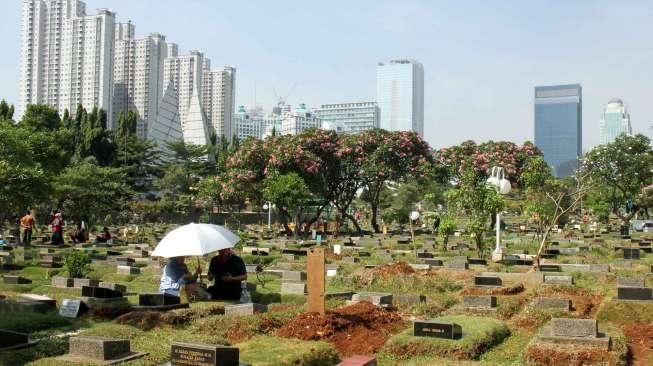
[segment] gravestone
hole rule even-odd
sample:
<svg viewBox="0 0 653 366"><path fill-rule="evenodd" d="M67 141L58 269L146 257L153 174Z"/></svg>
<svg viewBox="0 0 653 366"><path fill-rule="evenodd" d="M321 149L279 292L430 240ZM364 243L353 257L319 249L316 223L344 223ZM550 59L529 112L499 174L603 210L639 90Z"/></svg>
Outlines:
<svg viewBox="0 0 653 366"><path fill-rule="evenodd" d="M617 300L641 300L646 301L653 300L653 288L639 287L617 287Z"/></svg>
<svg viewBox="0 0 653 366"><path fill-rule="evenodd" d="M571 311L572 307L572 302L570 299L552 298L546 298L542 297L534 299L534 307L538 309L550 309L567 311Z"/></svg>
<svg viewBox="0 0 653 366"><path fill-rule="evenodd" d="M551 334L555 336L572 337L596 337L598 331L597 322L595 319L579 319L557 318L553 318L550 323L551 327Z"/></svg>
<svg viewBox="0 0 653 366"><path fill-rule="evenodd" d="M571 276L562 276L545 275L544 278L544 283L546 284L559 285L572 285L574 284L573 277Z"/></svg>
<svg viewBox="0 0 653 366"><path fill-rule="evenodd" d="M434 259L428 258L424 260L424 263L429 265L433 267L436 266L443 266L443 261L439 259Z"/></svg>
<svg viewBox="0 0 653 366"><path fill-rule="evenodd" d="M466 270L469 269L469 266L467 262L457 261L459 260L455 260L453 261L449 261L446 265L447 268L454 269L462 269Z"/></svg>
<svg viewBox="0 0 653 366"><path fill-rule="evenodd" d="M98 287L100 282L99 280L90 279L82 278L74 278L74 281L73 286L76 288L81 288L84 286L94 287Z"/></svg>
<svg viewBox="0 0 653 366"><path fill-rule="evenodd" d="M640 259L640 249L638 248L622 248L623 258L624 259L633 259L635 260Z"/></svg>
<svg viewBox="0 0 653 366"><path fill-rule="evenodd" d="M460 339L462 336L462 330L461 326L455 323L434 320L426 321L416 321L413 322L413 336L418 337L430 337L448 339Z"/></svg>
<svg viewBox="0 0 653 366"><path fill-rule="evenodd" d="M62 288L74 287L74 280L73 278L59 277L53 277L51 282L52 286Z"/></svg>
<svg viewBox="0 0 653 366"><path fill-rule="evenodd" d="M358 263L360 260L361 259L357 257L347 256L342 258L342 262L347 263Z"/></svg>
<svg viewBox="0 0 653 366"><path fill-rule="evenodd" d="M241 365L239 361L239 349L235 347L231 347L219 345L197 344L174 342L171 347L171 357L170 366L237 366Z"/></svg>
<svg viewBox="0 0 653 366"><path fill-rule="evenodd" d="M224 305L224 316L241 316L250 315L267 312L267 305L255 303L243 303L245 304L240 304Z"/></svg>
<svg viewBox="0 0 653 366"><path fill-rule="evenodd" d="M308 278L307 288L308 294L308 298L307 311L325 314L325 286L326 282L325 275L325 254L323 248L311 248L308 252L307 264Z"/></svg>
<svg viewBox="0 0 653 366"><path fill-rule="evenodd" d="M130 275L135 275L140 274L140 268L136 267L119 265L117 267L117 274Z"/></svg>
<svg viewBox="0 0 653 366"><path fill-rule="evenodd" d="M43 295L31 294L20 294L18 301L21 302L32 302L40 304L43 309L56 309L56 300L49 297Z"/></svg>
<svg viewBox="0 0 653 366"><path fill-rule="evenodd" d="M69 353L61 358L65 360L86 360L98 362L106 364L112 364L124 362L147 355L143 353L132 352L130 348L130 341L125 339L114 339L106 337L71 337L69 340Z"/></svg>
<svg viewBox="0 0 653 366"><path fill-rule="evenodd" d="M283 272L282 281L285 282L291 282L298 283L305 282L307 279L307 273L303 271L293 271L287 270Z"/></svg>
<svg viewBox="0 0 653 366"><path fill-rule="evenodd" d="M31 284L33 281L29 279L24 277L19 276L5 275L4 274L3 279L3 280L5 284Z"/></svg>
<svg viewBox="0 0 653 366"><path fill-rule="evenodd" d="M617 286L620 287L646 287L645 283L645 279L641 278L626 278L618 277L617 280Z"/></svg>
<svg viewBox="0 0 653 366"><path fill-rule="evenodd" d="M433 253L427 252L418 252L417 255L418 258L432 258L434 257Z"/></svg>
<svg viewBox="0 0 653 366"><path fill-rule="evenodd" d="M359 292L361 293L356 293L352 296L351 301L353 302L366 301L371 303L377 306L389 306L393 304L393 295L389 293L367 292Z"/></svg>
<svg viewBox="0 0 653 366"><path fill-rule="evenodd" d="M474 286L481 287L498 287L502 286L502 281L500 277L492 276L474 276Z"/></svg>
<svg viewBox="0 0 653 366"><path fill-rule="evenodd" d="M101 298L118 298L123 297L123 293L118 291L113 290L106 288L100 287L82 286L82 297Z"/></svg>
<svg viewBox="0 0 653 366"><path fill-rule="evenodd" d="M127 291L127 289L125 285L118 284L106 282L99 282L99 287L105 288L120 292L124 295Z"/></svg>
<svg viewBox="0 0 653 366"><path fill-rule="evenodd" d="M487 261L485 259L475 258L470 258L468 261L469 264L472 265L487 265Z"/></svg>
<svg viewBox="0 0 653 366"><path fill-rule="evenodd" d="M70 318L76 318L85 310L84 307L85 306L81 300L68 299L64 299L60 308L59 309L59 315L63 317Z"/></svg>
<svg viewBox="0 0 653 366"><path fill-rule="evenodd" d="M497 307L497 296L481 295L467 295L463 297L463 305L468 308L474 308L491 309Z"/></svg>
<svg viewBox="0 0 653 366"><path fill-rule="evenodd" d="M22 348L30 345L29 337L28 334L16 332L5 330L0 329L0 350L4 351L13 349Z"/></svg>
<svg viewBox="0 0 653 366"><path fill-rule="evenodd" d="M287 294L302 295L307 294L307 287L306 283L283 282L282 281L281 288L281 294Z"/></svg>
<svg viewBox="0 0 653 366"><path fill-rule="evenodd" d="M558 265L545 264L541 264L539 267L540 271L543 272L561 272L561 267Z"/></svg>
<svg viewBox="0 0 653 366"><path fill-rule="evenodd" d="M161 306L176 305L180 304L180 299L178 296L174 296L169 294L161 294L157 293L155 294L139 294L139 306Z"/></svg>

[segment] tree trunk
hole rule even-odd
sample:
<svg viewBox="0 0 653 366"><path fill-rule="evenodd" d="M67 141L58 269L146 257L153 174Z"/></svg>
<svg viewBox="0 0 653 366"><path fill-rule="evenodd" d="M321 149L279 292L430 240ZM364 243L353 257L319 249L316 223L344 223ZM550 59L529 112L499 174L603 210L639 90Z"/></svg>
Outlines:
<svg viewBox="0 0 653 366"><path fill-rule="evenodd" d="M542 236L541 242L533 264L533 266L535 270L539 270L540 264L540 257L545 249L546 244L546 240L548 237L548 233L549 235L552 226L548 226L550 227L547 227Z"/></svg>
<svg viewBox="0 0 653 366"><path fill-rule="evenodd" d="M344 217L348 218L353 223L355 227L357 232L360 234L362 233L362 229L354 216L347 213L344 213Z"/></svg>
<svg viewBox="0 0 653 366"><path fill-rule="evenodd" d="M378 203L372 203L371 206L372 211L371 222L372 227L375 233L381 233L381 228L377 221L378 215Z"/></svg>

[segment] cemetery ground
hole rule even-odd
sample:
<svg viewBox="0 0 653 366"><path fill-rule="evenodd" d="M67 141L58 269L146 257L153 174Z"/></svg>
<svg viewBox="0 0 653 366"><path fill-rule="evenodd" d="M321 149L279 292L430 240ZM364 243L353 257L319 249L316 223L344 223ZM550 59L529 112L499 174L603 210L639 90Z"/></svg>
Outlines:
<svg viewBox="0 0 653 366"><path fill-rule="evenodd" d="M170 360L173 342L231 345L238 348L240 361L252 365L334 365L353 355L374 355L379 365L649 365L653 364L653 301L651 297L653 254L648 250L652 234L632 233L632 237L624 240L617 233L585 234L573 231L571 239L553 235L541 272L533 272L525 256L507 257L503 264L481 261L468 236L453 237L446 252L441 241L428 234L416 234L415 249L404 232L382 237L338 238L327 241L326 250L326 314L306 313L306 248L316 245L315 241L298 242L292 239L265 239L260 227L253 227L237 250L248 265L252 302L265 305L267 309L234 311L228 302L197 301L184 308L162 311L128 308L139 304L139 294L157 293L161 264L147 255L168 226L152 226L137 239L108 248L97 245L48 251L46 247L16 248L11 251L14 263L1 269L0 297L19 301L24 294L46 295L61 307L65 299L84 299L81 287L57 287L52 284L67 285L65 268L48 268L42 259L61 256L65 250L85 250L93 259L87 278L106 284L124 285L126 301L107 306L91 303L91 308L76 317L60 317L58 309L46 310L21 306L0 305L0 330L25 333L38 342L29 347L0 353L0 365L71 365L71 359L64 358L72 338L98 336L129 340L132 351L147 354L126 363L130 365L159 365ZM513 230L504 236L504 254L536 253L538 244L529 233ZM7 276L20 276L32 283L14 284ZM192 272L196 264L194 258L187 261ZM208 258L202 258L202 266L206 271ZM624 249L637 248L637 256ZM261 273L255 273L254 264L260 265Z"/></svg>

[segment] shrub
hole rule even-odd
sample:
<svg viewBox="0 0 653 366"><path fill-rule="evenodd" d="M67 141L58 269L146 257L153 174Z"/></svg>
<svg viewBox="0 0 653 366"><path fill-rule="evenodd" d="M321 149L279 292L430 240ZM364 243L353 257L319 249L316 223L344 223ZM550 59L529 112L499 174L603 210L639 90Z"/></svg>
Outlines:
<svg viewBox="0 0 653 366"><path fill-rule="evenodd" d="M90 269L91 260L88 254L81 251L76 250L72 250L65 255L64 262L64 266L68 273L70 277L77 278L82 278L86 276Z"/></svg>

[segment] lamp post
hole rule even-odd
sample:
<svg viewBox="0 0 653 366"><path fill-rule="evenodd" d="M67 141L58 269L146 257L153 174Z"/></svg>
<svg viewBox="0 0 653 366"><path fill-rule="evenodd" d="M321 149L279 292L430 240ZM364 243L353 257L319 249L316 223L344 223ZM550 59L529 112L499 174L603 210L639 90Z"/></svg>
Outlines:
<svg viewBox="0 0 653 366"><path fill-rule="evenodd" d="M495 189L498 194L504 195L508 194L511 190L511 185L509 181L505 177L505 172L503 168L494 166L492 169L490 177L487 179L487 183L493 188ZM500 233L501 211L496 213L496 245L495 249L492 254L493 260L497 259L498 260L502 260L502 252L500 238Z"/></svg>
<svg viewBox="0 0 653 366"><path fill-rule="evenodd" d="M276 208L276 205L268 201L267 203L263 205L263 209L266 210L268 210L268 230L272 229L271 228L271 210L274 208Z"/></svg>

